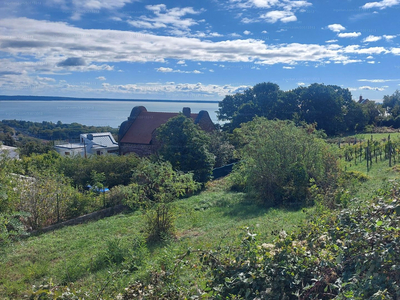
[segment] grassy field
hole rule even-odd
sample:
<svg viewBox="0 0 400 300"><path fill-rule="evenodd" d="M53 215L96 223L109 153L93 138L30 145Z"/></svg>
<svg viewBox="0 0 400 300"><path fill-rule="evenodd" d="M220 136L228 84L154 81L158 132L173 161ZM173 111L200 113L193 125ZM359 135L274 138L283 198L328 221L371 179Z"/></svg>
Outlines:
<svg viewBox="0 0 400 300"><path fill-rule="evenodd" d="M18 299L29 293L34 285L47 284L52 281L55 285L65 285L72 282L75 288L85 287L94 294L98 293L106 286L103 292L111 299L131 282L144 275L146 271L157 268L174 260L175 256L186 252L188 248L197 249L206 249L240 243L240 234L246 226L258 234L259 239L266 242L270 241L282 230L291 231L306 219L312 208L300 210L266 209L257 205L246 199L243 193L228 192L220 189L218 183L214 183L209 189L195 196L177 201L175 207L177 232L176 238L163 244L147 246L142 233L144 218L141 212L122 214L94 222L65 228L20 241L5 249L0 259L0 299ZM112 284L109 283L110 276L113 276Z"/></svg>
<svg viewBox="0 0 400 300"><path fill-rule="evenodd" d="M316 208L312 207L304 209L266 208L258 205L246 198L246 194L227 191L224 179L210 183L205 191L197 195L175 202L176 229L175 236L161 244L146 245L143 231L145 217L140 211L118 215L94 222L64 228L17 242L4 249L0 257L0 299L20 299L30 294L34 285L49 284L72 287L76 290L82 289L90 292L91 296L84 299L112 299L133 281L145 277L149 271L164 269L189 249L214 249L220 246L238 245L247 229L257 234L257 239L261 242L270 242L283 230L290 232L306 221ZM367 180L353 179L347 186L349 197L349 205L359 205L363 199L369 199L398 176L400 168L394 166L390 168L387 160L377 161L368 171L364 160L356 165L352 162L341 162L344 169L366 176ZM196 282L196 270L185 278Z"/></svg>

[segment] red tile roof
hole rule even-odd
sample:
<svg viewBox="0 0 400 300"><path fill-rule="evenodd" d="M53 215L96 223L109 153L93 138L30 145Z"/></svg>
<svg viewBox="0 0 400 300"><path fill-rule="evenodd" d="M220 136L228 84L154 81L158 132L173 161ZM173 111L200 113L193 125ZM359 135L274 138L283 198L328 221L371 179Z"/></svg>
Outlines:
<svg viewBox="0 0 400 300"><path fill-rule="evenodd" d="M178 113L154 112L142 111L137 117L133 123L123 137L119 142L123 143L146 144L150 144L152 139L152 135L154 131L163 124L165 124L169 119L178 115ZM198 114L193 114L192 112L191 117L193 121L197 118Z"/></svg>

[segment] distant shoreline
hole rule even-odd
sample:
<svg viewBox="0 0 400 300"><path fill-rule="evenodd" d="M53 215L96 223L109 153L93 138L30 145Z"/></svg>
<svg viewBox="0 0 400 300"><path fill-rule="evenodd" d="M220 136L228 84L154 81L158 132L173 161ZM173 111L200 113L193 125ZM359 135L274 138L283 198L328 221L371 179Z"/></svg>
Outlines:
<svg viewBox="0 0 400 300"><path fill-rule="evenodd" d="M135 102L158 102L181 103L216 103L221 102L214 100L168 100L146 99L125 99L103 98L86 98L64 97L40 96L12 96L0 95L0 101L112 101Z"/></svg>

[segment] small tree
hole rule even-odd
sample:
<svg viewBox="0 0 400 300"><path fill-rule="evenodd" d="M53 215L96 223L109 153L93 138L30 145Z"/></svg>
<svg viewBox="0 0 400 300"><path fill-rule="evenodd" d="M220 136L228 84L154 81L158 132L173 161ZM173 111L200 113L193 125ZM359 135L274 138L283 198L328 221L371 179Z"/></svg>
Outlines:
<svg viewBox="0 0 400 300"><path fill-rule="evenodd" d="M195 181L205 182L210 178L212 169L215 161L214 155L210 153L208 149L210 141L210 139L206 133L201 130L199 126L195 125L192 120L181 114L171 119L157 130L157 139L161 144L159 151L159 155L164 159L170 162L174 168L184 172L193 172Z"/></svg>
<svg viewBox="0 0 400 300"><path fill-rule="evenodd" d="M153 242L161 241L166 237L173 235L175 230L174 219L175 221L174 208L172 202L180 197L193 192L199 188L199 184L193 181L193 173L184 174L173 170L170 162L160 162L152 163L146 159L142 159L136 170L133 173L132 179L133 183L129 186L136 194L136 198L126 204L132 207L139 205L145 208L145 230L148 241Z"/></svg>

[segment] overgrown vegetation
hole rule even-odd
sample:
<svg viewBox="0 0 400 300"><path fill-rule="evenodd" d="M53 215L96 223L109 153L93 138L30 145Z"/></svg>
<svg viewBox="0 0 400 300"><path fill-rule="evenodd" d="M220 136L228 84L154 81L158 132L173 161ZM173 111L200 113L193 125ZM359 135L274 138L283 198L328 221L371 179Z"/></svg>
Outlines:
<svg viewBox="0 0 400 300"><path fill-rule="evenodd" d="M203 133L186 117L180 115L158 129L158 140L163 142L159 156L140 158L135 156L61 157L55 152L22 154L22 160L11 160L3 156L0 161L0 297L6 299L341 299L400 299L400 234L400 213L398 177L399 143L395 136L347 137L325 143L322 128L329 134L360 129L384 120L373 104L356 105L348 91L335 86L313 85L287 92L280 91L278 86L269 83L257 85L241 94L226 97L221 105L220 117L229 121L226 126L230 133L218 131L210 134ZM121 204L131 208L129 212L98 221L59 230L21 240L29 229L36 229L103 208ZM222 181L207 182L213 165L220 165L235 160L240 160L235 171ZM396 116L397 93L384 102L392 116ZM322 105L333 114L321 116ZM102 192L107 187L111 190L106 194ZM84 189L89 183L93 190ZM264 117L286 120L268 120Z"/></svg>
<svg viewBox="0 0 400 300"><path fill-rule="evenodd" d="M302 205L306 205L307 201L312 202L309 191L310 182L318 186L322 192L335 186L338 170L335 154L323 140L317 138L311 131L304 128L296 127L294 123L289 121L270 121L264 118L256 118L252 121L244 124L233 132L241 145L238 150L238 156L241 162L232 176L233 182L238 188L243 187L250 197L258 200L268 206L296 203Z"/></svg>

